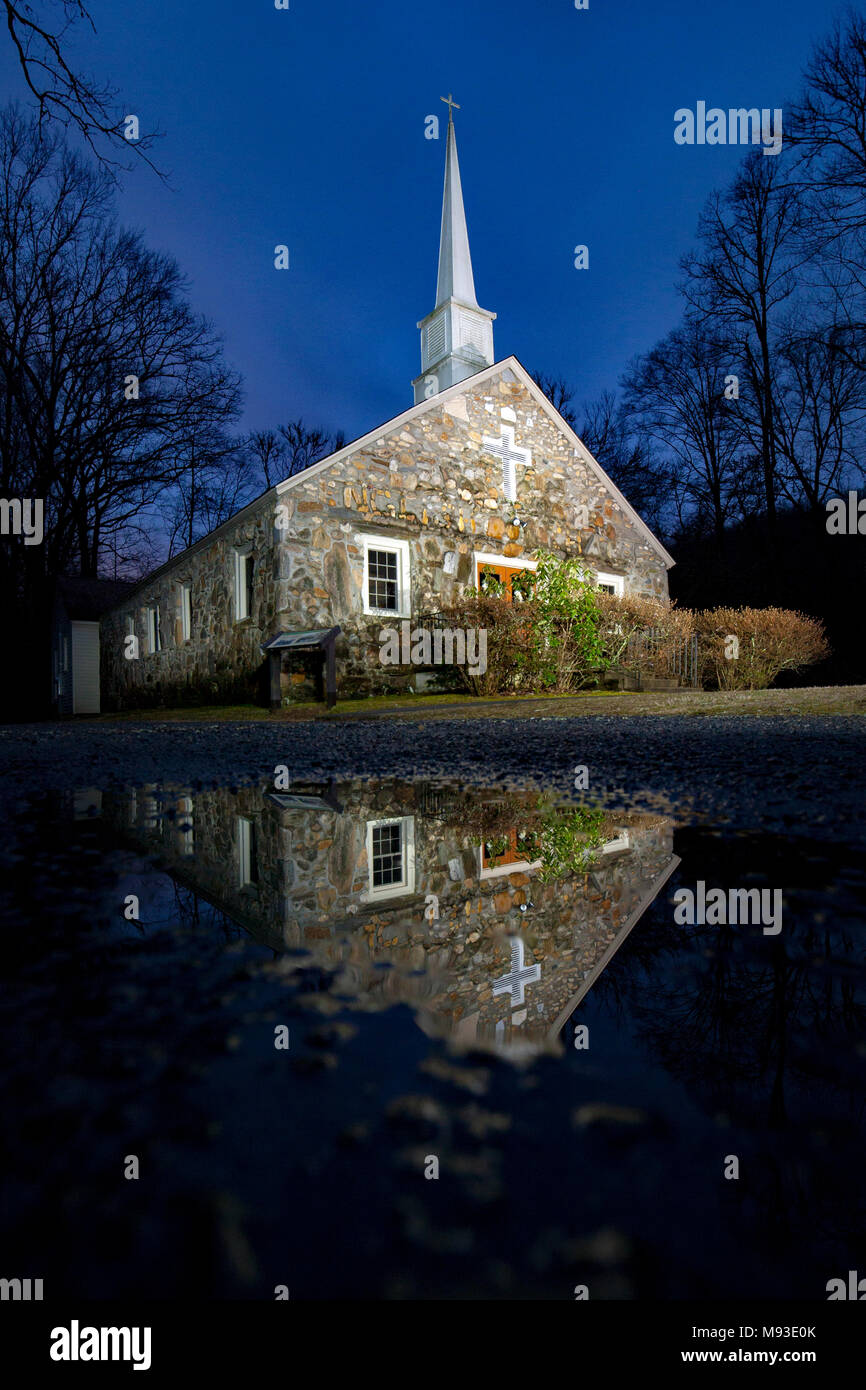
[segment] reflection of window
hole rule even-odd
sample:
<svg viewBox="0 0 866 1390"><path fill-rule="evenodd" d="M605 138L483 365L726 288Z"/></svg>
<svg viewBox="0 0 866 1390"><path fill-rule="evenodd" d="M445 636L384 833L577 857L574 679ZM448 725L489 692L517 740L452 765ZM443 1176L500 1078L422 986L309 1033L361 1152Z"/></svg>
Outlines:
<svg viewBox="0 0 866 1390"><path fill-rule="evenodd" d="M481 879L491 878L518 871L523 872L537 868L541 863L538 833L511 828L495 835L484 841L479 848L479 870Z"/></svg>
<svg viewBox="0 0 866 1390"><path fill-rule="evenodd" d="M396 616L408 616L410 611L409 574L409 551L408 542L387 539L383 537L368 536L364 538L364 577L363 598L365 614L390 614Z"/></svg>
<svg viewBox="0 0 866 1390"><path fill-rule="evenodd" d="M411 816L367 823L368 896L375 899L414 892L415 880L414 847L414 821Z"/></svg>
<svg viewBox="0 0 866 1390"><path fill-rule="evenodd" d="M628 849L630 845L629 832L624 829L619 829L616 837L604 843L601 847L601 853L611 853L616 851Z"/></svg>
<svg viewBox="0 0 866 1390"><path fill-rule="evenodd" d="M176 819L177 847L180 854L184 856L192 856L194 852L193 799L189 796L185 796L178 799L176 806Z"/></svg>
<svg viewBox="0 0 866 1390"><path fill-rule="evenodd" d="M617 596L622 596L624 593L624 577L600 572L596 576L598 590Z"/></svg>
<svg viewBox="0 0 866 1390"><path fill-rule="evenodd" d="M254 821L245 817L237 817L238 838L239 884L242 887L258 882L258 862L256 838L256 830Z"/></svg>

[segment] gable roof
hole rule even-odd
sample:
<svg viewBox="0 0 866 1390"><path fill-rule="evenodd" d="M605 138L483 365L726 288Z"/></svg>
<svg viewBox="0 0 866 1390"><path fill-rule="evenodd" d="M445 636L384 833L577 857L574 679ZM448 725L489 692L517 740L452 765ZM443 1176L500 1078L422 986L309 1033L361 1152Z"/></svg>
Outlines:
<svg viewBox="0 0 866 1390"><path fill-rule="evenodd" d="M665 563L666 568L671 568L676 562L607 474L576 433L567 423L516 357L510 356L414 406L336 452L276 485L275 492L279 496L290 490L300 482L316 475L336 462L346 460L383 436L446 402L459 396L467 390L510 370L571 444L580 458L596 475L634 525Z"/></svg>
<svg viewBox="0 0 866 1390"><path fill-rule="evenodd" d="M269 498L274 502L287 491L337 463L348 459L385 435L462 394L468 389L510 371L568 440L578 455L596 475L668 569L677 563L606 473L602 467L548 399L516 357L509 356L394 417L330 455L271 487L185 550L174 556L130 586L127 596L153 583L165 573L179 566L245 517L253 514Z"/></svg>

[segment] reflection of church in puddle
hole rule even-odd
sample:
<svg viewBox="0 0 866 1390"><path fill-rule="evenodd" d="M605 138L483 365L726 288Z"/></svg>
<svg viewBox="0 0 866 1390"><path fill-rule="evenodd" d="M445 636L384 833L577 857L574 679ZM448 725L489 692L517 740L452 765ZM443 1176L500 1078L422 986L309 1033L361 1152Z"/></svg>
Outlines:
<svg viewBox="0 0 866 1390"><path fill-rule="evenodd" d="M347 987L368 1008L404 1000L418 1010L419 1023L429 1032L447 1033L464 1044L540 1044L555 1037L675 868L670 820L648 813L588 814L593 833L584 850L579 809L542 803L537 794L467 791L426 783L356 781L325 789L202 791L193 796L146 789L127 793L115 816L138 846L153 848L173 877L219 908L274 951L304 947L321 964L340 969ZM571 857L562 860L563 836Z"/></svg>

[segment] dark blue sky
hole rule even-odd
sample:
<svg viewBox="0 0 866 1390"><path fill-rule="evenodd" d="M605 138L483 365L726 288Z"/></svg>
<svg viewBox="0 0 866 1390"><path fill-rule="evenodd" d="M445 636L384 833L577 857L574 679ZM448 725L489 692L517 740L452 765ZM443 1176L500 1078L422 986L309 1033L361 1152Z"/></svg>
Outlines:
<svg viewBox="0 0 866 1390"><path fill-rule="evenodd" d="M83 30L74 50L123 92L126 109L165 132L155 157L171 175L168 189L143 167L123 180L120 213L154 245L172 253L190 277L193 303L224 333L228 358L246 378L245 425L266 427L299 416L354 437L412 405L411 380L420 370L417 321L433 308L445 142L424 139L424 116L448 113L438 98L453 90L464 191L479 303L495 312L496 359L515 353L528 368L564 376L583 400L614 384L632 354L650 347L680 317L675 285L679 257L692 243L698 213L710 190L727 182L743 152L736 148L675 146L673 112L684 105L784 107L794 93L813 41L829 29L830 11L800 0L728 0L727 4L594 0L580 13L569 0L291 0L290 11L276 11L272 0L90 1L98 35ZM6 92L22 92L8 42L0 40L0 79ZM273 269L275 244L290 247L291 270ZM590 270L573 269L573 246L589 245Z"/></svg>

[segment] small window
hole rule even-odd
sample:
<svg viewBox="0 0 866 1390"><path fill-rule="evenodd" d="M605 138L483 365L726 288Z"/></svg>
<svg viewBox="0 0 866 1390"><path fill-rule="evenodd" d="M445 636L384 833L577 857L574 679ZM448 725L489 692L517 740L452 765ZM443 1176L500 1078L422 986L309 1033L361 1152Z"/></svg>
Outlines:
<svg viewBox="0 0 866 1390"><path fill-rule="evenodd" d="M254 557L251 551L235 551L235 614L236 622L251 617L252 609L254 566Z"/></svg>
<svg viewBox="0 0 866 1390"><path fill-rule="evenodd" d="M396 552L370 549L368 553L368 601L372 608L397 612L399 608L399 560Z"/></svg>
<svg viewBox="0 0 866 1390"><path fill-rule="evenodd" d="M191 597L192 591L190 585L183 585L181 589L181 628L182 640L187 641L191 639L192 633L192 620Z"/></svg>
<svg viewBox="0 0 866 1390"><path fill-rule="evenodd" d="M162 636L161 631L160 608L158 604L146 609L147 625L148 647L150 653L159 652L162 648Z"/></svg>
<svg viewBox="0 0 866 1390"><path fill-rule="evenodd" d="M368 898L375 899L399 896L414 892L415 882L414 847L414 817L403 818L369 822L367 826Z"/></svg>
<svg viewBox="0 0 866 1390"><path fill-rule="evenodd" d="M256 829L254 821L245 817L237 817L238 839L239 886L243 887L258 883L258 860L256 838Z"/></svg>
<svg viewBox="0 0 866 1390"><path fill-rule="evenodd" d="M606 573L599 572L596 577L598 590L617 596L623 596L624 592L624 580L623 576L614 575Z"/></svg>
<svg viewBox="0 0 866 1390"><path fill-rule="evenodd" d="M398 616L409 616L410 608L409 579L409 549L408 542L376 537L364 537L365 568L363 597L365 613Z"/></svg>

